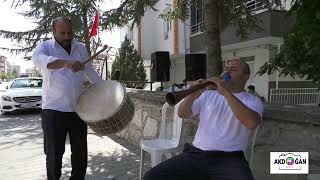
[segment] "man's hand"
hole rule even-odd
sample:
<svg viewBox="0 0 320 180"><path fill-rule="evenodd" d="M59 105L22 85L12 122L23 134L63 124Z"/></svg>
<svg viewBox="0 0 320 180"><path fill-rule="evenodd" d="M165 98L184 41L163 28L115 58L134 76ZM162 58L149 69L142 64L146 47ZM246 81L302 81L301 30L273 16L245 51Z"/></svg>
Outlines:
<svg viewBox="0 0 320 180"><path fill-rule="evenodd" d="M224 96L229 93L231 92L225 87L225 81L224 81L220 78L216 77L212 77L208 79L208 81L213 82L216 86L217 91L222 95Z"/></svg>
<svg viewBox="0 0 320 180"><path fill-rule="evenodd" d="M78 61L66 61L64 67L71 69L73 72L76 72L84 70L84 67L85 65Z"/></svg>
<svg viewBox="0 0 320 180"><path fill-rule="evenodd" d="M198 98L204 90L205 89L201 89L199 90L194 92L189 95L189 98L193 99L193 100ZM199 84L203 83L205 81L202 79L198 79L198 80L191 82L190 81L190 85L191 87L196 85Z"/></svg>

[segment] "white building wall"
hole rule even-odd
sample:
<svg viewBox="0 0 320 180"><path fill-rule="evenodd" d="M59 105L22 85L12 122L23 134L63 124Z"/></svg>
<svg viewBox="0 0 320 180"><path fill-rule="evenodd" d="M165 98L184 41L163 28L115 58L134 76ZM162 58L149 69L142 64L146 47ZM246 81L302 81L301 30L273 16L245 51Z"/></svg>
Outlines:
<svg viewBox="0 0 320 180"><path fill-rule="evenodd" d="M182 83L185 77L185 64L184 55L180 55L182 56L176 56L178 57L171 58L172 67L170 71L170 84L175 83Z"/></svg>
<svg viewBox="0 0 320 180"><path fill-rule="evenodd" d="M171 26L171 30L167 33L168 37L169 38L165 39L165 35L167 23L159 17L160 14L168 9L173 2L170 0L160 0L154 6L158 11L149 10L145 12L145 13L141 20L141 56L144 60L147 77L148 80L150 80L150 67L151 53L158 51L169 51L171 56L171 60L172 68L170 74L170 82L164 84L169 84L174 82L179 83L183 80L185 76L184 61L184 54L189 52L190 46L189 35L190 37L190 27L186 24L190 24L189 19L186 23L179 20L178 22L179 46L179 56L172 56L174 52L173 41L173 25L174 21L172 19ZM121 29L121 41L123 41L126 34L128 34L128 37L132 36L131 42L138 48L138 37L137 26L135 26L131 31L129 27L125 27Z"/></svg>
<svg viewBox="0 0 320 180"><path fill-rule="evenodd" d="M156 51L157 47L157 44L156 44L162 36L162 34L159 34L159 32L160 24L159 24L156 12L152 10L148 10L142 19L141 24L141 56L143 59L147 59L150 60L151 58L151 53L155 51ZM137 44L136 47L137 49Z"/></svg>

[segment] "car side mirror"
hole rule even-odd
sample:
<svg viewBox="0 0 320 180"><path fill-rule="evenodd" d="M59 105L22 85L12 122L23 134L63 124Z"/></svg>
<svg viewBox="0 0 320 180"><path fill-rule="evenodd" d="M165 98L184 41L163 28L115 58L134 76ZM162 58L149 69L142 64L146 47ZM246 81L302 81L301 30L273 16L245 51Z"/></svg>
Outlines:
<svg viewBox="0 0 320 180"><path fill-rule="evenodd" d="M8 89L10 87L6 86L5 89Z"/></svg>

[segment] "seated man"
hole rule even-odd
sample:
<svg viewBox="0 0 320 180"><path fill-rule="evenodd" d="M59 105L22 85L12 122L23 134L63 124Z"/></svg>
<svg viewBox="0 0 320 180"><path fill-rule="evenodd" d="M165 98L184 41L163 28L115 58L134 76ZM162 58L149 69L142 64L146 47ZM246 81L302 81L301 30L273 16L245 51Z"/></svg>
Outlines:
<svg viewBox="0 0 320 180"><path fill-rule="evenodd" d="M255 86L252 84L251 84L247 87L248 89L248 93L249 93L256 96L260 98L262 102L266 102L265 101L264 97L259 95L255 90Z"/></svg>
<svg viewBox="0 0 320 180"><path fill-rule="evenodd" d="M200 90L189 95L185 99L180 105L178 115L183 118L189 118L195 115L199 114L200 122L192 145L186 145L183 153L157 165L145 174L144 180L216 180L220 179L237 180L252 180L254 179L248 164L244 156L244 152L248 144L249 138L249 130L257 128L260 124L263 111L263 106L261 100L257 97L244 91L244 87L250 75L250 70L248 65L240 59L229 61L224 70L230 74L231 79L227 81L220 80L222 78L213 77L208 80L216 84L216 90ZM196 83L200 83L199 79Z"/></svg>
<svg viewBox="0 0 320 180"><path fill-rule="evenodd" d="M185 80L184 78L183 83L179 84L173 83L171 89L172 92L174 92L188 89L189 87L189 86L186 79Z"/></svg>

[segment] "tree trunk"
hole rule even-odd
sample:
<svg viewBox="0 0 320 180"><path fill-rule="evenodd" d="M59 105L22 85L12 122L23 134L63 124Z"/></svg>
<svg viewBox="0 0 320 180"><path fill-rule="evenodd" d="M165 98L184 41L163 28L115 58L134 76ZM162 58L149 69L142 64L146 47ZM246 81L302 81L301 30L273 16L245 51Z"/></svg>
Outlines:
<svg viewBox="0 0 320 180"><path fill-rule="evenodd" d="M222 64L221 51L220 32L219 17L218 6L219 0L204 0L204 11L205 33L206 40L207 60L207 78L214 76L219 76L222 72Z"/></svg>
<svg viewBox="0 0 320 180"><path fill-rule="evenodd" d="M84 36L88 36L89 34L89 29L87 17L87 10L88 12L87 8L83 8L82 11L83 11L82 15L83 23ZM90 39L88 38L84 38L85 40L85 45L87 49L89 56L91 56L90 41Z"/></svg>

